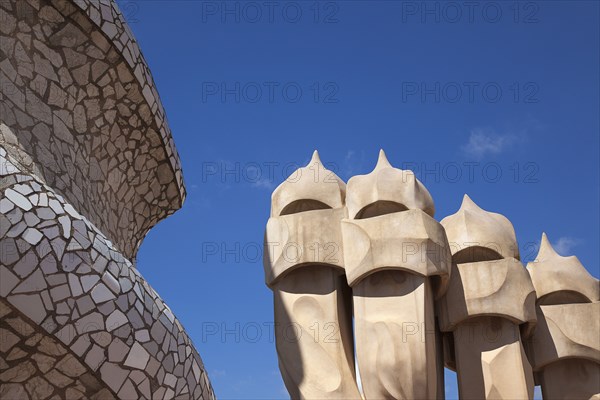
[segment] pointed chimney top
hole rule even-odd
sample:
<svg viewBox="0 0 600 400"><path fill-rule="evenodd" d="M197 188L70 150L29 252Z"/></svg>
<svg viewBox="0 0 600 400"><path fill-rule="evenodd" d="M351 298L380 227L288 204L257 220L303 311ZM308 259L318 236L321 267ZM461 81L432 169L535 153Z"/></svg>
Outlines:
<svg viewBox="0 0 600 400"><path fill-rule="evenodd" d="M503 215L485 210L479 206L465 193L460 208L456 213L443 218L440 222L445 229L449 242L458 245L452 247L453 256L458 254L457 258L465 262L476 262L482 260L473 258L468 261L461 258L466 255L470 257L481 256L474 253L465 252L465 249L479 247L486 248L502 258L512 258L519 259L519 251L514 228L511 222Z"/></svg>
<svg viewBox="0 0 600 400"><path fill-rule="evenodd" d="M319 155L318 150L314 150L312 157L308 164L308 165L312 165L318 163L322 165L322 162Z"/></svg>
<svg viewBox="0 0 600 400"><path fill-rule="evenodd" d="M459 210L483 210L466 194L464 194L462 202Z"/></svg>
<svg viewBox="0 0 600 400"><path fill-rule="evenodd" d="M558 256L560 256L553 247L548 238L546 233L543 231L538 254L535 260L543 260L552 258Z"/></svg>
<svg viewBox="0 0 600 400"><path fill-rule="evenodd" d="M327 169L321 161L318 151L314 150L312 157L306 166L302 167L297 170L274 190L271 197L271 216L276 217L280 216L284 212L290 212L296 208L286 209L287 207L297 202L308 201L314 201L322 203L331 208L340 208L344 206L346 194L346 185L334 172Z"/></svg>
<svg viewBox="0 0 600 400"><path fill-rule="evenodd" d="M434 215L435 209L432 197L423 184L418 180L413 171L396 168L391 165L383 149L380 149L377 164L371 172L365 175L356 175L349 179L346 201L350 219L361 218L361 211L379 202L387 202L399 204L401 209L420 209L430 216Z"/></svg>
<svg viewBox="0 0 600 400"><path fill-rule="evenodd" d="M545 232L541 239L539 251L534 261L528 263L527 268L537 293L538 300L543 299L547 295L558 292L573 293L578 293L584 296L591 302L596 302L600 300L600 286L599 281L588 272L576 256L561 256L553 247ZM563 299L568 304L570 296L568 296Z"/></svg>
<svg viewBox="0 0 600 400"><path fill-rule="evenodd" d="M383 168L389 168L387 167L393 168L388 159L383 149L380 149L377 163L375 169L375 170Z"/></svg>

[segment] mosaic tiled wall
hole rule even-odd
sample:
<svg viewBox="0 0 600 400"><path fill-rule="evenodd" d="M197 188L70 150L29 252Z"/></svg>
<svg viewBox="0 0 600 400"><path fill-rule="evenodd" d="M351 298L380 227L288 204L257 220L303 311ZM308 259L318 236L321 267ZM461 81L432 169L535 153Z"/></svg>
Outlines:
<svg viewBox="0 0 600 400"><path fill-rule="evenodd" d="M0 0L0 260L0 398L56 398L127 399L148 398L207 399L215 398L201 359L177 318L135 269L135 255L144 236L158 221L180 208L185 196L179 161L157 92L145 62L116 5L110 1Z"/></svg>
<svg viewBox="0 0 600 400"><path fill-rule="evenodd" d="M90 2L87 14L75 3L65 0L46 0L38 1L2 0L0 4L0 81L2 85L1 119L15 134L4 131L0 139L22 165L61 193L115 242L126 257L133 258L146 232L160 220L180 208L185 196L179 161L161 106L149 73L137 46L116 13L113 26L105 21L102 27L116 26L123 32L112 40L95 24L92 10L100 4L104 20L117 12L116 5L108 2Z"/></svg>
<svg viewBox="0 0 600 400"><path fill-rule="evenodd" d="M0 300L0 361L1 372L0 379L3 383L0 393L2 399L40 398L71 399L114 399L112 392L105 388L89 370L66 349L64 345L51 337L41 333L34 323L28 321L2 300Z"/></svg>

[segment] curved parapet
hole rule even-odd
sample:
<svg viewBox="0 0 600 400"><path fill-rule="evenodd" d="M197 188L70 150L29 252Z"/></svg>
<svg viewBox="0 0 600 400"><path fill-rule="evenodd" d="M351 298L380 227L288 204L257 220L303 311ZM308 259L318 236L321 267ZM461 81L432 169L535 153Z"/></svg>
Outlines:
<svg viewBox="0 0 600 400"><path fill-rule="evenodd" d="M201 359L179 321L134 267L136 253L149 228L181 207L185 194L179 160L153 80L137 45L113 1L70 0L0 1L0 76L1 86L0 122L0 336L10 338L0 346L0 398L179 398L208 399L214 396Z"/></svg>
<svg viewBox="0 0 600 400"><path fill-rule="evenodd" d="M334 208L344 208L345 200L346 184L333 172L324 167L320 159L318 152L315 150L311 159L307 166L297 169L288 179L278 186L272 194L271 209L271 216L276 217L282 215L286 215L310 210Z"/></svg>
<svg viewBox="0 0 600 400"><path fill-rule="evenodd" d="M114 47L120 52L141 88L141 94L144 98L154 118L159 135L162 140L168 161L174 173L174 179L180 195L180 207L185 199L186 193L179 157L168 123L165 111L162 104L150 70L134 36L115 2L111 0L79 0L72 3L80 8L111 42ZM68 4L63 0L57 0L61 2L55 4Z"/></svg>
<svg viewBox="0 0 600 400"><path fill-rule="evenodd" d="M373 171L366 175L353 176L348 183L348 195L346 200L350 219L358 219L405 210L420 209L433 217L435 210L433 199L423 184L417 179L412 171L394 168L389 162L383 150L380 150L378 161Z"/></svg>
<svg viewBox="0 0 600 400"><path fill-rule="evenodd" d="M72 374L92 376L97 383L82 393L91 396L93 390L107 392L117 398L170 398L181 396L200 399L213 397L212 391L201 360L180 323L156 293L103 233L61 196L38 179L23 171L15 160L6 159L5 150L0 147L3 185L0 194L0 259L0 296L12 312L28 320L45 341L61 348L56 357L69 354L69 362L77 367L38 369L25 377L11 374L11 369L22 370L25 366L9 364L2 373L4 383L29 382L33 379L53 385L63 385L56 377L67 375L66 382L75 378ZM46 357L43 352L30 354L33 360ZM64 389L59 387L48 391L46 398ZM23 343L27 342L26 334L19 338L14 329L12 333ZM24 353L33 351L31 346L23 346Z"/></svg>
<svg viewBox="0 0 600 400"><path fill-rule="evenodd" d="M536 290L539 304L555 304L589 302L600 302L600 281L591 276L576 256L563 257L554 250L545 233L543 232L539 251L535 260L526 266Z"/></svg>
<svg viewBox="0 0 600 400"><path fill-rule="evenodd" d="M179 160L162 107L150 74L137 45L113 1L82 1L52 0L30 1L10 0L0 2L2 43L0 123L5 126L0 136L0 143L28 171L54 189L109 237L126 257L133 259L145 235L156 223L181 207L185 194Z"/></svg>
<svg viewBox="0 0 600 400"><path fill-rule="evenodd" d="M469 196L465 194L460 209L454 214L442 219L441 224L445 228L451 248L454 263L471 262L503 258L514 258L519 259L519 252L515 232L511 222L504 216L500 214L486 211L473 202Z"/></svg>
<svg viewBox="0 0 600 400"><path fill-rule="evenodd" d="M36 324L4 301L0 299L0 332L3 341L0 347L0 356L2 360L0 370L0 399L24 399L33 398L44 399L52 397L56 398L104 400L115 399L114 393L103 385L94 374L65 347L63 343L48 335ZM95 335L98 341L102 340L102 335Z"/></svg>
<svg viewBox="0 0 600 400"><path fill-rule="evenodd" d="M445 233L441 225L427 214L418 209L395 213L364 219L352 220L346 219L342 221L342 231L345 243L352 243L352 246L345 246L344 251L346 263L346 273L350 286L354 286L360 280L373 273L383 270L398 269L424 276L438 276L444 281L448 279L450 268L450 254Z"/></svg>

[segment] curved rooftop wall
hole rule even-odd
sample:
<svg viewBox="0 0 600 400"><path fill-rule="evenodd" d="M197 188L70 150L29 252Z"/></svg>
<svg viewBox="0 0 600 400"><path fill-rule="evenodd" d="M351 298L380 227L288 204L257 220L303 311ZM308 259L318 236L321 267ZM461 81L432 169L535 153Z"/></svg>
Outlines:
<svg viewBox="0 0 600 400"><path fill-rule="evenodd" d="M181 207L185 194L178 156L150 72L116 5L112 1L62 0L0 0L0 339L0 398L77 399L214 399L214 394L200 357L178 319L132 264L143 237L156 223Z"/></svg>
<svg viewBox="0 0 600 400"><path fill-rule="evenodd" d="M139 399L174 398L212 399L213 393L201 359L183 328L169 308L133 266L91 222L62 197L34 176L27 172L0 147L0 290L0 332L2 339L0 350L4 364L0 363L0 398L24 398L17 395L23 383L26 391L37 382L48 390L30 397L45 399L60 393L85 374L93 377L82 382L84 387L71 387L89 398L100 392L99 398ZM34 331L49 345L41 348L31 338ZM12 324L6 313L25 321ZM24 323L29 323L33 329L26 328ZM61 398L79 398L67 395Z"/></svg>
<svg viewBox="0 0 600 400"><path fill-rule="evenodd" d="M116 5L112 1L13 0L0 3L2 41L0 59L0 81L2 85L2 102L0 108L0 121L11 129L2 131L0 142L24 167L63 196L105 233L128 258L133 259L145 235L156 223L181 207L185 194L180 164L165 115L148 68L133 37Z"/></svg>

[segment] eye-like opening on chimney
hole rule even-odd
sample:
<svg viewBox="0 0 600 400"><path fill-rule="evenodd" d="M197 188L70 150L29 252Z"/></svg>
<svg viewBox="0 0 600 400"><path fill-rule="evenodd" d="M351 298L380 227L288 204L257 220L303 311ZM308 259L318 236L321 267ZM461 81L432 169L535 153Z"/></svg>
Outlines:
<svg viewBox="0 0 600 400"><path fill-rule="evenodd" d="M281 215L285 215L294 214L302 212L314 210L331 209L332 207L324 203L317 200L309 199L300 199L293 202L284 207L280 214Z"/></svg>
<svg viewBox="0 0 600 400"><path fill-rule="evenodd" d="M356 215L353 219L363 219L370 218L383 215L397 212L408 211L409 209L403 204L391 201L380 200L370 204L361 209Z"/></svg>
<svg viewBox="0 0 600 400"><path fill-rule="evenodd" d="M452 260L453 262L458 264L467 263L500 260L504 258L503 256L496 251L490 248L481 246L470 246L466 248L459 251L453 255Z"/></svg>
<svg viewBox="0 0 600 400"><path fill-rule="evenodd" d="M537 300L537 305L551 305L572 304L587 303L591 303L593 302L581 293L575 291L567 290L562 290L550 293L549 293L541 297Z"/></svg>

